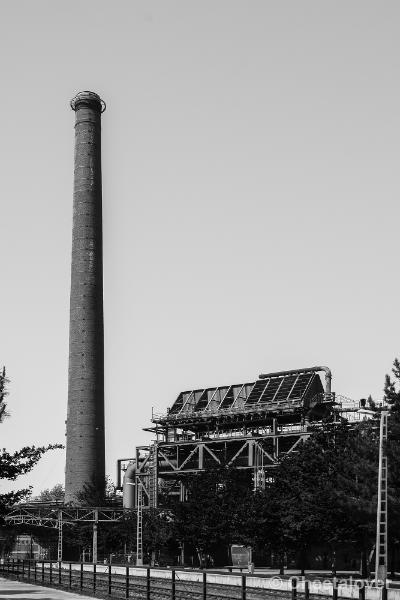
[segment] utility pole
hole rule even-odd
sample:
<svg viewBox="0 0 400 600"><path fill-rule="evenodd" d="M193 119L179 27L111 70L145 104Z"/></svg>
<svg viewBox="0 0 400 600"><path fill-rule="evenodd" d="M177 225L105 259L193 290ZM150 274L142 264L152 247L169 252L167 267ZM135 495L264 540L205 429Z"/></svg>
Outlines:
<svg viewBox="0 0 400 600"><path fill-rule="evenodd" d="M143 506L143 495L142 484L139 478L137 478L137 541L136 566L143 566L143 514L142 510Z"/></svg>
<svg viewBox="0 0 400 600"><path fill-rule="evenodd" d="M93 522L93 544L92 561L95 565L97 563L98 535L98 509L96 508L94 512L95 512L95 518Z"/></svg>
<svg viewBox="0 0 400 600"><path fill-rule="evenodd" d="M378 489L377 520L375 554L376 558L375 563L375 582L381 581L386 582L387 572L387 535L388 531L387 516L387 451L386 453L388 411L382 411L380 421L379 452Z"/></svg>
<svg viewBox="0 0 400 600"><path fill-rule="evenodd" d="M63 519L62 510L58 510L58 550L57 559L60 563L63 559L62 553L63 547Z"/></svg>

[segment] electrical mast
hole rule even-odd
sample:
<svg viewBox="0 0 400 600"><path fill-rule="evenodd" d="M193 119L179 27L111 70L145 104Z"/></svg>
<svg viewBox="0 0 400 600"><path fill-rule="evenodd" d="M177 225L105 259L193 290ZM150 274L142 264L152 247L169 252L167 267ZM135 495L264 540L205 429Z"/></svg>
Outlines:
<svg viewBox="0 0 400 600"><path fill-rule="evenodd" d="M387 453L386 449L387 437L387 431L388 411L382 411L380 421L379 454L378 487L377 521L376 538L376 550L375 573L375 578L376 582L381 581L385 582L387 575L387 533L388 529L387 520Z"/></svg>
<svg viewBox="0 0 400 600"><path fill-rule="evenodd" d="M143 487L141 481L137 477L137 539L137 547L136 562L136 566L143 566L143 510Z"/></svg>

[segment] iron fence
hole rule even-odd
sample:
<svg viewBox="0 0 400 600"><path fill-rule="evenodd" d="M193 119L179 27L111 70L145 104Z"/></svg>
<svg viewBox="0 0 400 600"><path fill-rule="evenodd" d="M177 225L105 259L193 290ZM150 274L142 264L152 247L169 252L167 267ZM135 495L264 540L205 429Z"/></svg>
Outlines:
<svg viewBox="0 0 400 600"><path fill-rule="evenodd" d="M0 564L0 575L41 585L60 588L74 592L87 593L102 598L145 600L275 600L320 600L327 597L336 600L343 596L339 593L340 587L334 578L330 590L316 594L312 590L312 582L304 580L299 583L299 579L295 577L286 582L286 589L277 589L273 587L253 587L251 580L254 576L241 574L234 576L235 586L230 578L224 583L216 581L216 574L203 571L189 572L178 569L165 569L164 578L160 578L160 569L140 568L141 575L131 573L129 567L117 567L113 565L100 565L84 563L75 563L23 560L17 559ZM386 586L376 586L354 585L354 592L358 589L358 594L351 592L351 597L356 600L367 600L372 597L369 591L366 595L366 590L372 590L375 600L388 600L388 591Z"/></svg>

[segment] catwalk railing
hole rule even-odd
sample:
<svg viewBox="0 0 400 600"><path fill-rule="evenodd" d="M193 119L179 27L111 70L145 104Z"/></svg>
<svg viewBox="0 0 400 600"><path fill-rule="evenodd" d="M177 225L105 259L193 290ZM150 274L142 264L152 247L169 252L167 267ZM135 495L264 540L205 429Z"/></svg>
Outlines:
<svg viewBox="0 0 400 600"><path fill-rule="evenodd" d="M303 576L286 578L237 573L215 572L176 569L144 568L112 565L22 560L13 560L0 564L0 572L1 576L50 587L55 587L105 598L145 600L259 600L278 597L294 600L316 600L322 596L337 600L341 598L350 598L354 600L400 600L400 589L389 589L384 585L376 586L363 580L331 578L306 580Z"/></svg>

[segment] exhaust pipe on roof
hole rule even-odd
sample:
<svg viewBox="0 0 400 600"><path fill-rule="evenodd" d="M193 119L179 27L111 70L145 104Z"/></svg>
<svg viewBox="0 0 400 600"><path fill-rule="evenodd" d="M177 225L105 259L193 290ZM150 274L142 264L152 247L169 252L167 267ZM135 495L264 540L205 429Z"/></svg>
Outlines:
<svg viewBox="0 0 400 600"><path fill-rule="evenodd" d="M285 375L299 374L303 373L312 372L318 372L323 371L325 374L325 394L331 394L331 385L332 375L331 371L328 367L324 366L316 366L302 369L298 369L286 371L281 371L264 374L260 374L259 377L261 379L265 379L271 377Z"/></svg>

